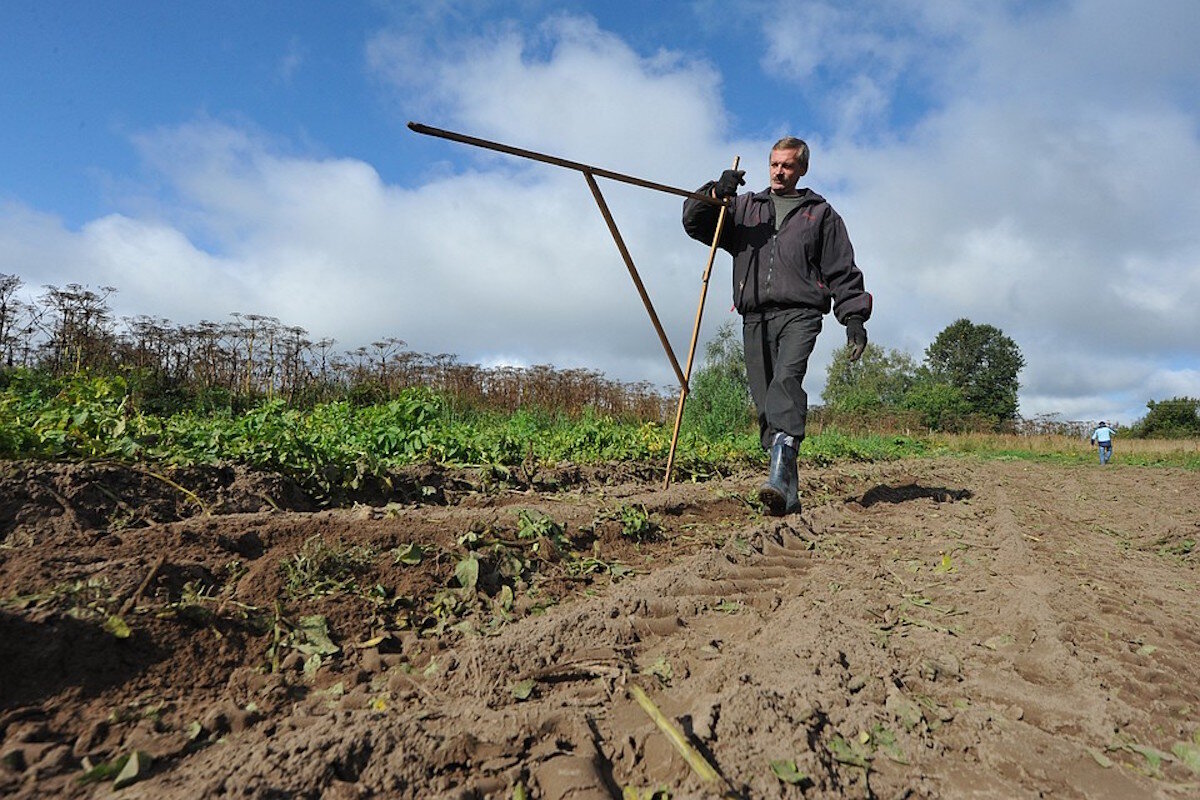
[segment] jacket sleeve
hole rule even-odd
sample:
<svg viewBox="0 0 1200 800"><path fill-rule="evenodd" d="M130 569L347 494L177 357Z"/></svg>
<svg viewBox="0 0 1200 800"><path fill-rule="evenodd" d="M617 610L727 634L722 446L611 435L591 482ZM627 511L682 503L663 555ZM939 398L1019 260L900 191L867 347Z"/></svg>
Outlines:
<svg viewBox="0 0 1200 800"><path fill-rule="evenodd" d="M855 264L853 248L843 221L838 213L830 207L822 226L821 272L834 301L833 310L835 318L844 325L848 317L855 316L861 318L864 322L870 318L873 306L873 296L865 291L863 274Z"/></svg>
<svg viewBox="0 0 1200 800"><path fill-rule="evenodd" d="M684 229L690 237L707 245L711 245L719 217L720 207L714 204L700 201L689 197L684 200L682 220ZM731 220L727 219L726 225L722 234L722 246L726 246L732 229ZM716 183L711 181L697 189L697 193L707 194Z"/></svg>

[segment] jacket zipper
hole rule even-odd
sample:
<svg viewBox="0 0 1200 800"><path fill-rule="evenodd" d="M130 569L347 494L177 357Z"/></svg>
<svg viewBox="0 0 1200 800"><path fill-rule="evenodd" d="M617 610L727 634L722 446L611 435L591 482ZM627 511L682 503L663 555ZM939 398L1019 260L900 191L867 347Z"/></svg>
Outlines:
<svg viewBox="0 0 1200 800"><path fill-rule="evenodd" d="M777 242L779 233L790 218L806 206L802 204L792 209L784 218L774 233L772 234L770 256L764 294L765 295L764 302L769 302L771 297L771 293L774 263L777 250Z"/></svg>

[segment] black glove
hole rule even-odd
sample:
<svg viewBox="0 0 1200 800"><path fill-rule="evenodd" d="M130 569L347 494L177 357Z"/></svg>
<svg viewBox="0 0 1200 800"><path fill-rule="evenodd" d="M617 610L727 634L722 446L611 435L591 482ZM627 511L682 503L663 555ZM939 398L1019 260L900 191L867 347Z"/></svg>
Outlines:
<svg viewBox="0 0 1200 800"><path fill-rule="evenodd" d="M851 362L857 361L863 353L866 347L868 339L863 320L859 317L853 316L846 319L845 323L847 335L847 345L852 348L849 358Z"/></svg>
<svg viewBox="0 0 1200 800"><path fill-rule="evenodd" d="M715 196L719 199L723 199L736 196L738 187L745 184L744 176L745 170L725 170L713 187Z"/></svg>

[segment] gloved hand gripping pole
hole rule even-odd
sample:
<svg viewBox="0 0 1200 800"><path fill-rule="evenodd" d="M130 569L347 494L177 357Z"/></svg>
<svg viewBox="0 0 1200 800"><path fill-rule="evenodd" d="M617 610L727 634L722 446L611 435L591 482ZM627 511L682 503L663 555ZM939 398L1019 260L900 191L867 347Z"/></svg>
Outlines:
<svg viewBox="0 0 1200 800"><path fill-rule="evenodd" d="M701 323L711 271L719 245L730 206L723 203L718 213L718 219L703 275L701 291L695 321L685 368L681 382L681 388L670 449L666 467L663 486L664 491L670 483L680 429L687 397L689 393L689 384ZM740 160L740 156L734 158L732 168L737 171Z"/></svg>

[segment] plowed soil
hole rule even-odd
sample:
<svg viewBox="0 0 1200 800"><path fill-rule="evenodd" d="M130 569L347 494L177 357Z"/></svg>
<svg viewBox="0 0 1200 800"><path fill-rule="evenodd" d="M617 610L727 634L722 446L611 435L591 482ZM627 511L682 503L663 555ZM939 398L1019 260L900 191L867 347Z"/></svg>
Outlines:
<svg viewBox="0 0 1200 800"><path fill-rule="evenodd" d="M319 509L286 480L230 469L165 470L107 464L0 463L0 795L19 797L461 797L606 798L666 788L673 797L1193 798L1200 796L1200 555L1200 475L1187 471L945 458L803 470L804 513L781 519L763 517L749 500L760 476L743 474L658 489L659 478L627 467L562 468L524 477L423 468L394 478L392 497L348 508ZM707 780L680 755L668 734L634 698L636 686L717 774ZM476 553L477 578L461 566L468 548ZM560 525L529 534L530 519ZM622 517L645 509L640 527Z"/></svg>

